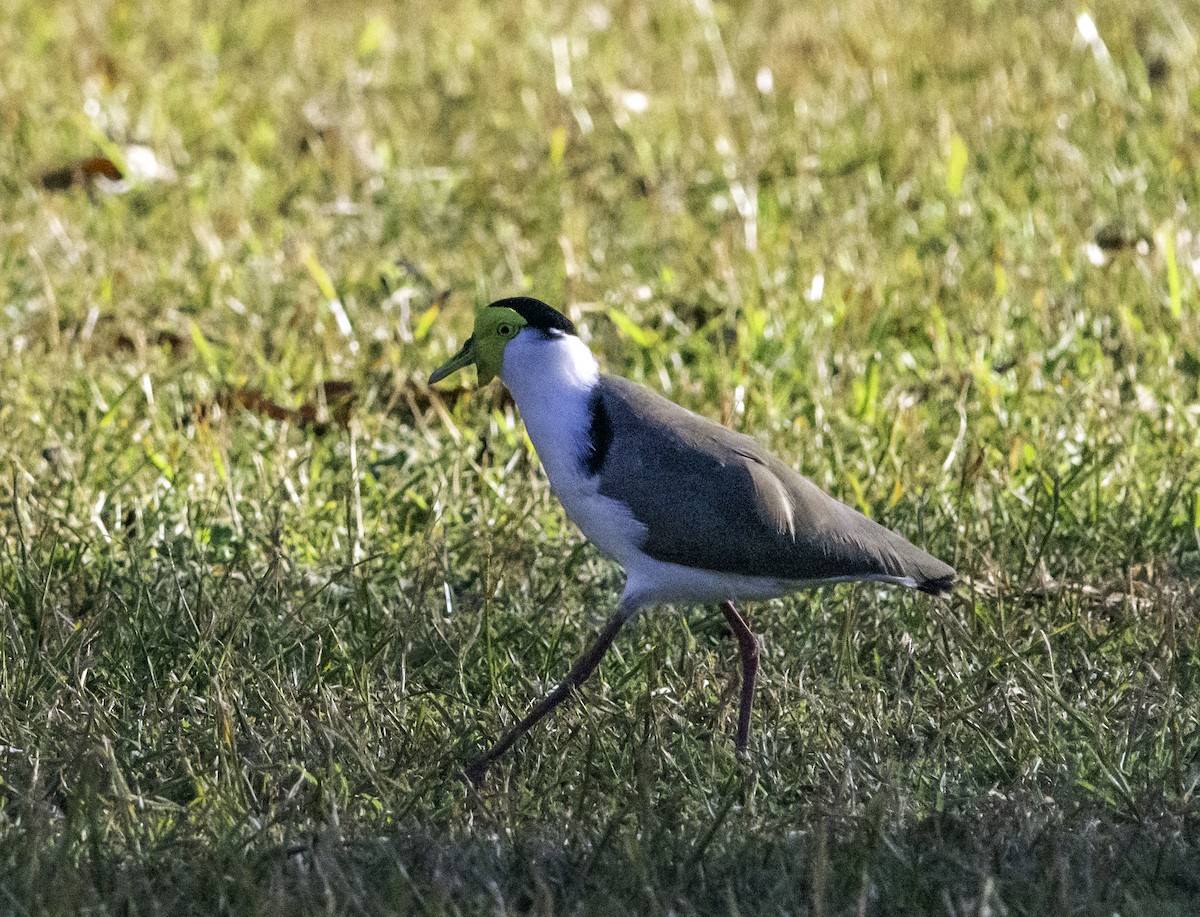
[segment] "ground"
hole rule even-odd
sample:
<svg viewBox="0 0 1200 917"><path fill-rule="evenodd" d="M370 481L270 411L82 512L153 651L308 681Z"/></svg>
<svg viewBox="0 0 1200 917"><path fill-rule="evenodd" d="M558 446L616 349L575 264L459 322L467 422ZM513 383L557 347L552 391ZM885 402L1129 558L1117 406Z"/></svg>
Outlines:
<svg viewBox="0 0 1200 917"><path fill-rule="evenodd" d="M1200 312L1197 308L1200 68L1192 4L868 0L541 4L309 2L8 0L0 21L0 913L22 914L1192 914L1200 911ZM465 373L435 392L423 381L466 337L476 305L525 292L567 310L604 366L758 438L827 489L957 566L962 580L949 601L867 585L830 588L747 609L765 644L750 756L735 756L737 651L716 608L661 609L633 623L578 701L537 729L472 793L457 772L564 673L615 604L621 573L579 538L552 497L511 402Z"/></svg>

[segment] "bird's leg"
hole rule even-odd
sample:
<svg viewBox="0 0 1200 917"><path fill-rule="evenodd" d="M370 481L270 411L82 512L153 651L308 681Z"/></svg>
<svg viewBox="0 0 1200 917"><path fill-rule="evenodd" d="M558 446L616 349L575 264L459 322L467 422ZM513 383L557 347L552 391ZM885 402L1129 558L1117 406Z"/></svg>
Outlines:
<svg viewBox="0 0 1200 917"><path fill-rule="evenodd" d="M567 698L589 678L609 648L623 625L636 609L637 605L631 602L623 602L617 611L610 617L589 650L575 662L564 681L539 702L522 721L485 752L473 760L466 768L465 775L473 785L479 785L489 767L529 730Z"/></svg>
<svg viewBox="0 0 1200 917"><path fill-rule="evenodd" d="M736 751L743 753L748 749L751 710L759 660L759 645L757 639L744 619L731 601L725 601L720 608L738 640L742 671L741 694L738 727L736 739Z"/></svg>

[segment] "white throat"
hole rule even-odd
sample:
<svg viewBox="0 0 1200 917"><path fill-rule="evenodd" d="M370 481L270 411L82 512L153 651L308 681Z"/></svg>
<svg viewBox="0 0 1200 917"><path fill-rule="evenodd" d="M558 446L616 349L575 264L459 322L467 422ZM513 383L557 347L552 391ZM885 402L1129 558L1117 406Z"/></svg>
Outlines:
<svg viewBox="0 0 1200 917"><path fill-rule="evenodd" d="M579 462L589 443L590 412L589 401L599 377L598 362L577 336L562 333L549 335L526 327L505 346L500 373L501 380L514 398L529 435L554 489L561 497L583 473Z"/></svg>

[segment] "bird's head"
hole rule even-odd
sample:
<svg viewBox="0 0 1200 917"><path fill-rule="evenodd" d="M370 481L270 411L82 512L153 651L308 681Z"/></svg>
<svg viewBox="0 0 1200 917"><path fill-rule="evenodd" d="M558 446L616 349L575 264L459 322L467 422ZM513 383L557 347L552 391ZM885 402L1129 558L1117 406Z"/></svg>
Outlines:
<svg viewBox="0 0 1200 917"><path fill-rule="evenodd" d="M459 351L430 376L429 382L433 384L472 364L476 366L480 385L488 383L500 373L506 345L525 329L544 334L560 333L577 334L573 323L563 315L541 301L527 297L516 297L497 301L477 312L473 332Z"/></svg>

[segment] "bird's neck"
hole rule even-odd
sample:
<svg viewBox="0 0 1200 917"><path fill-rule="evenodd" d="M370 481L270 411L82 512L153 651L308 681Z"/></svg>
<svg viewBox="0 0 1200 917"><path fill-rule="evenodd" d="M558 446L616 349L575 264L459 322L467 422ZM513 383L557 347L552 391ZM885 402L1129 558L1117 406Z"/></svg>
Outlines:
<svg viewBox="0 0 1200 917"><path fill-rule="evenodd" d="M589 447L590 410L589 405L592 392L599 379L598 363L584 343L575 335L561 334L547 336L538 332L524 331L506 345L500 373L501 380L514 398L532 442L555 490L560 492L582 479L581 458Z"/></svg>

